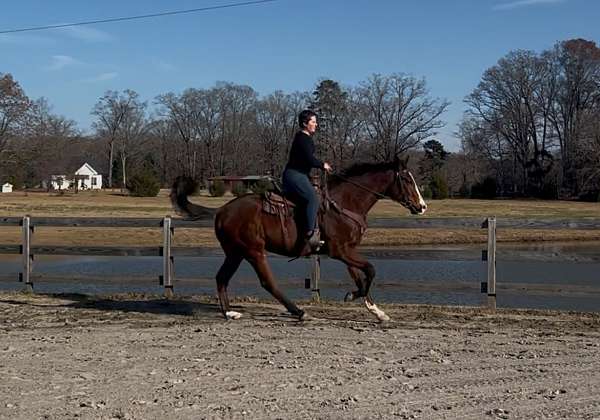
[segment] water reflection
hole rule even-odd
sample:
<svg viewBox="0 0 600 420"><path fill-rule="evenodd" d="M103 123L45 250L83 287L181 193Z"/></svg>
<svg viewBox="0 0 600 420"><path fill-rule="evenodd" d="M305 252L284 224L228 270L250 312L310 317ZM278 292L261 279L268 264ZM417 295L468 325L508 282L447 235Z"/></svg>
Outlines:
<svg viewBox="0 0 600 420"><path fill-rule="evenodd" d="M498 307L523 307L591 311L600 311L600 248L588 242L587 246L561 245L500 247L497 265ZM487 296L480 293L480 282L486 280L487 264L476 259L480 247L457 247L445 250L453 257L470 254L469 260L447 260L437 261L414 259L406 260L370 259L378 272L372 296L380 302L390 302L465 305L481 305ZM140 293L161 293L162 289L158 284L158 276L162 271L162 260L157 257L121 257L37 256L34 265L35 290L39 292L67 292L97 294L105 294L135 292ZM175 291L179 294L215 294L214 276L223 260L221 255L205 257L178 257L175 261ZM304 278L310 275L310 261L305 259L289 262L283 258L272 256L270 262L281 286L293 299L308 299L311 291L304 289ZM322 296L329 299L340 300L353 285L343 264L335 260L322 259L320 291ZM261 287L251 267L245 261L230 283L230 289L233 294L271 298ZM0 290L18 290L23 286L16 281L21 263L20 256L0 256ZM538 261L529 261L523 257L542 254Z"/></svg>

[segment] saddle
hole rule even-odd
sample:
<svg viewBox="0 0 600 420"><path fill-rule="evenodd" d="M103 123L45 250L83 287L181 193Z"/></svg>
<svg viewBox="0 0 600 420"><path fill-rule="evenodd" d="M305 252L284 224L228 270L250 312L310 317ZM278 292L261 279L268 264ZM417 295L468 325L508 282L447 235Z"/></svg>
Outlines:
<svg viewBox="0 0 600 420"><path fill-rule="evenodd" d="M282 196L282 195L271 191L267 191L262 198L262 205L263 211L269 214L279 216L284 218L288 218L293 216L293 211L296 206L296 204Z"/></svg>
<svg viewBox="0 0 600 420"><path fill-rule="evenodd" d="M266 213L275 216L279 218L283 235L286 242L289 237L289 233L287 227L287 222L289 218L293 218L296 204L284 197L279 193L268 191L262 195L262 210ZM360 230L361 236L367 230L367 223L363 216L341 207L335 201L330 198L327 190L318 189L320 203L318 215L319 225L322 225L324 220L324 214L331 209L358 225Z"/></svg>

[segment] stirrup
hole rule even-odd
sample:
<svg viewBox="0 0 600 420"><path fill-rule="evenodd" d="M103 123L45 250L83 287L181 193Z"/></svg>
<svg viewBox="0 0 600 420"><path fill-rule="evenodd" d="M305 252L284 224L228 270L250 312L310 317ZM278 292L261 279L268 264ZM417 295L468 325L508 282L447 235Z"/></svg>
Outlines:
<svg viewBox="0 0 600 420"><path fill-rule="evenodd" d="M311 251L311 253L315 253L318 252L325 242L321 240L320 239L320 233L318 229L315 229L310 237L307 242L310 247Z"/></svg>
<svg viewBox="0 0 600 420"><path fill-rule="evenodd" d="M314 229L313 233L309 238L305 238L301 245L301 248L297 249L298 254L287 262L290 262L302 257L307 257L318 252L325 243L324 241L320 240L320 234L318 229Z"/></svg>

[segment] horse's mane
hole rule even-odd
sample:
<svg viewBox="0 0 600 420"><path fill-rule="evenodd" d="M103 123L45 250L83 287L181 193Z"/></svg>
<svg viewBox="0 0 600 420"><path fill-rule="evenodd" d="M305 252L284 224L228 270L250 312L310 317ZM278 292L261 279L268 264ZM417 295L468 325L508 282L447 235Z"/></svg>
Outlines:
<svg viewBox="0 0 600 420"><path fill-rule="evenodd" d="M357 162L339 172L339 176L333 175L329 178L328 187L331 188L344 182L344 178L348 178L363 175L367 173L380 172L395 169L395 162Z"/></svg>

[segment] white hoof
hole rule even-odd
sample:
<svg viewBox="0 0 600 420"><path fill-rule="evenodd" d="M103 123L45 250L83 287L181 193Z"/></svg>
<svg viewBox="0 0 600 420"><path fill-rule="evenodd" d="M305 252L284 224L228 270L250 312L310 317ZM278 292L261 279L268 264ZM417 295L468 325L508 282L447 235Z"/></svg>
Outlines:
<svg viewBox="0 0 600 420"><path fill-rule="evenodd" d="M225 314L227 318L227 319L231 319L236 320L241 318L242 316L242 314L238 312L234 311L227 311Z"/></svg>
<svg viewBox="0 0 600 420"><path fill-rule="evenodd" d="M376 304L370 302L369 299L365 299L365 304L368 310L377 317L379 321L389 321L390 317L382 310L378 308Z"/></svg>

